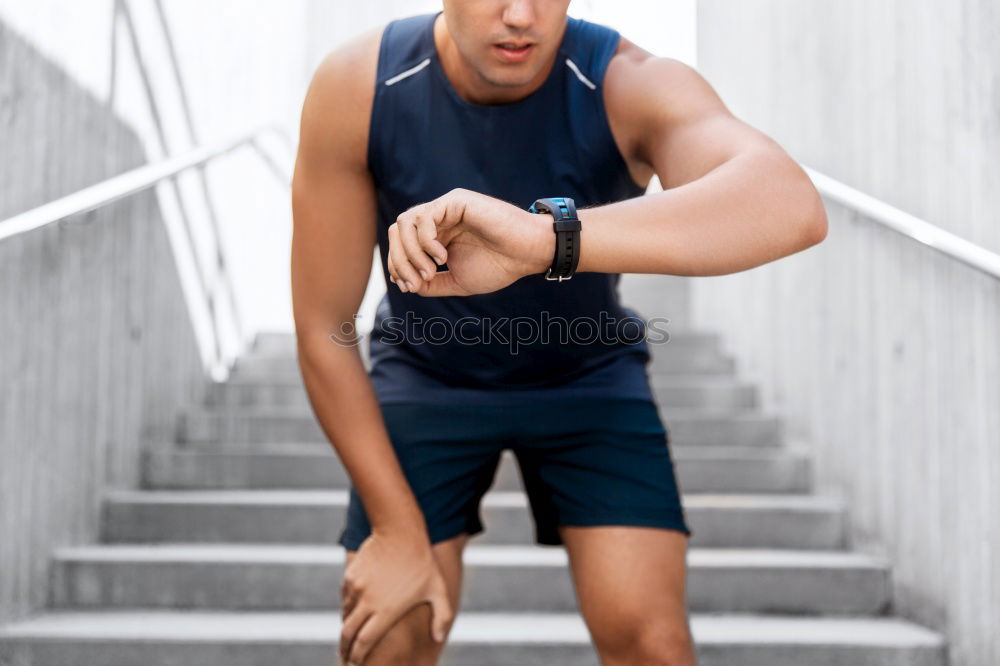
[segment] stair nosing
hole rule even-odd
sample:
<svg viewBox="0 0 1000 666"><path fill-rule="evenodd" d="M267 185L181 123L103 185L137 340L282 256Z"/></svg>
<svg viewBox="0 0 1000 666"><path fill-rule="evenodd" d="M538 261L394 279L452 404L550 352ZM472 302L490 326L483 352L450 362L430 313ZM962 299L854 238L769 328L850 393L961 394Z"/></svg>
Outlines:
<svg viewBox="0 0 1000 666"><path fill-rule="evenodd" d="M341 612L291 611L182 611L136 608L120 611L55 611L0 627L0 640L36 640L179 641L235 640L251 642L300 640L328 643L340 634ZM897 617L847 616L805 616L785 614L725 613L690 613L692 635L699 646L720 645L758 645L845 646L940 649L944 646L944 637L931 629ZM449 639L449 644L512 643L578 644L592 642L579 613L483 612L463 610L457 614Z"/></svg>
<svg viewBox="0 0 1000 666"><path fill-rule="evenodd" d="M59 547L54 550L53 560L62 563L112 564L117 563L171 564L341 564L346 560L343 546L320 544L250 544L234 542L211 543L178 541L162 543L114 543ZM887 570L891 564L883 557L858 551L763 548L691 547L688 551L688 566L707 569L798 569L819 568L845 570ZM564 549L524 545L470 543L463 552L464 563L473 566L521 567L568 566L568 555Z"/></svg>

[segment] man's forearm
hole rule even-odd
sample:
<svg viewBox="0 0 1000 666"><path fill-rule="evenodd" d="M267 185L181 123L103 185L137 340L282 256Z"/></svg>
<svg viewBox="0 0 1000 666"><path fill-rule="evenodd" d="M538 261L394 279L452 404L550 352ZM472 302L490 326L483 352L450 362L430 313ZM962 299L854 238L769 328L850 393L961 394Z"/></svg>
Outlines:
<svg viewBox="0 0 1000 666"><path fill-rule="evenodd" d="M752 268L804 249L821 241L826 233L826 216L820 199L807 175L789 158L778 152L760 151L735 157L697 180L672 189L603 206L577 210L582 224L579 272L640 273L702 276L728 274Z"/></svg>
<svg viewBox="0 0 1000 666"><path fill-rule="evenodd" d="M309 398L322 428L341 459L363 501L365 510L373 530L401 530L426 535L424 518L400 466L389 438L373 388L356 347L339 345L322 333L313 338L299 335L299 361Z"/></svg>

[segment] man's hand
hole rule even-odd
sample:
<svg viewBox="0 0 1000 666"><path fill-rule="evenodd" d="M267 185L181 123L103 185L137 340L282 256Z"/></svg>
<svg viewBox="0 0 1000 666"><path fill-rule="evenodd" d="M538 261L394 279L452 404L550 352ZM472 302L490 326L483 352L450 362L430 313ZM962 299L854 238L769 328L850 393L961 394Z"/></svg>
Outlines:
<svg viewBox="0 0 1000 666"><path fill-rule="evenodd" d="M340 658L350 666L363 664L371 650L388 630L415 605L426 602L432 606L431 634L435 641L443 642L452 624L454 617L445 582L429 542L402 535L382 533L375 531L363 542L345 572L341 589L343 625L339 645Z"/></svg>
<svg viewBox="0 0 1000 666"><path fill-rule="evenodd" d="M556 241L551 216L534 214L498 199L464 189L456 189L432 201L415 206L400 215L389 229L388 270L392 281L403 291L410 291L426 296L444 296L489 293L505 287L525 276L546 271L551 263ZM447 271L437 272L434 262L449 264Z"/></svg>

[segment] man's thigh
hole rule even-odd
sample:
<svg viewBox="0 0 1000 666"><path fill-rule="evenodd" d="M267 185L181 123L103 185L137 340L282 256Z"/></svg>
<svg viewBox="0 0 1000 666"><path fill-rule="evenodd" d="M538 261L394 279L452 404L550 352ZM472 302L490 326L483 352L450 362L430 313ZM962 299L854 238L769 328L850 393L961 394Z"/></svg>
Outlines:
<svg viewBox="0 0 1000 666"><path fill-rule="evenodd" d="M559 526L559 531L567 550L581 612L604 664L611 666L618 664L695 664L695 655L688 619L686 593L688 536L679 530L636 526Z"/></svg>
<svg viewBox="0 0 1000 666"><path fill-rule="evenodd" d="M423 603L414 607L389 629L372 650L365 664L369 666L397 665L403 663L419 666L431 666L437 663L443 644L435 643L431 636L431 612L429 604ZM444 576L453 610L457 614L460 602L463 570L462 555L469 536L465 533L455 537L433 544L432 549ZM356 556L357 551L347 550L345 568Z"/></svg>

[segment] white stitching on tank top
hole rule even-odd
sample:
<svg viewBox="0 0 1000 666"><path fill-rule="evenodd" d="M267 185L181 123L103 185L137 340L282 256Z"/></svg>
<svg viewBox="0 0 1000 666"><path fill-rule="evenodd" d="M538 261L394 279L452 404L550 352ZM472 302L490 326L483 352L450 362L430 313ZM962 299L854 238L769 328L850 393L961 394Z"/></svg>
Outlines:
<svg viewBox="0 0 1000 666"><path fill-rule="evenodd" d="M429 65L431 61L430 58L427 58L417 65L394 76L385 81L385 86L390 86L417 73Z"/></svg>
<svg viewBox="0 0 1000 666"><path fill-rule="evenodd" d="M579 80L592 90L596 89L596 85L585 76L582 73L577 66L571 59L567 58L565 62L568 67L573 71Z"/></svg>

